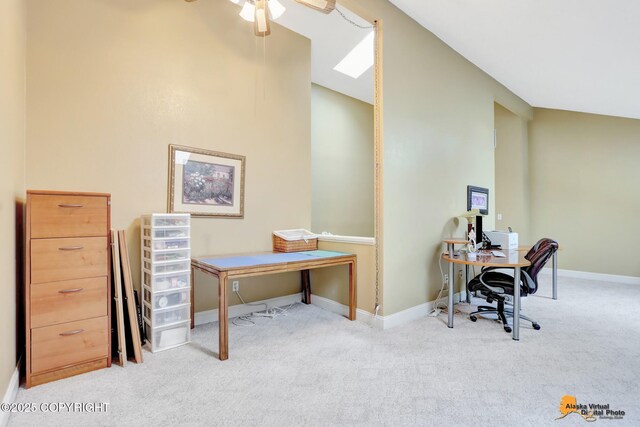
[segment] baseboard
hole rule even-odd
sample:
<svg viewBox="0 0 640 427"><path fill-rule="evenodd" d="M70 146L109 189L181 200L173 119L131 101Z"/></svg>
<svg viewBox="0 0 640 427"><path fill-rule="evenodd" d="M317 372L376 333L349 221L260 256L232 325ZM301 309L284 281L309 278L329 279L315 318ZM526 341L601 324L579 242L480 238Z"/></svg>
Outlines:
<svg viewBox="0 0 640 427"><path fill-rule="evenodd" d="M14 402L18 392L19 386L20 373L21 359L16 367L10 380L2 401L2 404L10 404ZM4 427L8 425L9 418L10 416L10 412L0 411L0 427Z"/></svg>
<svg viewBox="0 0 640 427"><path fill-rule="evenodd" d="M348 316L349 312L349 307L345 305L324 297L312 294L311 300L312 304L331 312L344 316ZM361 309L356 309L356 320L366 323L377 328L383 329L383 316L375 316L373 314Z"/></svg>
<svg viewBox="0 0 640 427"><path fill-rule="evenodd" d="M640 285L640 277L607 274L588 272L570 270L558 269L558 276L561 277L575 278L608 282L627 284ZM545 268L540 272L549 275L553 274L551 268Z"/></svg>
<svg viewBox="0 0 640 427"><path fill-rule="evenodd" d="M265 303L270 307L283 307L301 301L301 293L293 294L255 302L251 302L251 304L261 304ZM240 304L238 305L230 306L228 309L228 317L233 318L250 314L263 308L244 304ZM218 309L217 309L195 313L195 325L197 326L218 321Z"/></svg>
<svg viewBox="0 0 640 427"><path fill-rule="evenodd" d="M383 329L388 329L425 317L431 313L436 305L437 300L427 302L401 311L390 315L384 316ZM454 303L458 303L465 299L463 291L458 293L454 294ZM447 297L439 299L439 301L445 304L447 303Z"/></svg>
<svg viewBox="0 0 640 427"><path fill-rule="evenodd" d="M357 309L356 314L356 319L371 325L379 329L389 329L426 316L433 311L436 301L432 301L386 316L379 316L375 317L373 314L361 309ZM348 306L320 296L312 295L312 304L327 310L344 316L348 315ZM463 293L458 293L454 295L454 301L457 303L463 299Z"/></svg>

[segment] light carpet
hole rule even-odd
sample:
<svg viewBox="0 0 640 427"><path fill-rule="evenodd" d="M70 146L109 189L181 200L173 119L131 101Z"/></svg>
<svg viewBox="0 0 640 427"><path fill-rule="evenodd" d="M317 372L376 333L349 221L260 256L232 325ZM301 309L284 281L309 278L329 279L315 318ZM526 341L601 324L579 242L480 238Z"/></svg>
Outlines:
<svg viewBox="0 0 640 427"><path fill-rule="evenodd" d="M309 425L470 426L571 426L587 424L576 413L558 421L560 399L565 395L575 396L579 403L601 403L626 412L622 420L598 420L596 425L640 425L640 323L639 316L640 286L560 278L558 301L550 300L550 278L544 276L538 296L526 298L522 311L539 321L543 330L535 331L523 321L520 342L514 342L495 321L481 319L475 324L461 313L456 315L454 330L446 327L446 313L436 318L426 317L386 331L377 330L364 323L352 321L314 306L295 305L287 315L274 320L259 319L254 327L230 326L230 359L221 363L217 358L217 323L195 328L190 345L155 354L144 352L144 364L130 363L32 388L20 390L16 402L109 402L108 413L24 413L11 415L9 426L176 425L225 425L244 426Z"/></svg>

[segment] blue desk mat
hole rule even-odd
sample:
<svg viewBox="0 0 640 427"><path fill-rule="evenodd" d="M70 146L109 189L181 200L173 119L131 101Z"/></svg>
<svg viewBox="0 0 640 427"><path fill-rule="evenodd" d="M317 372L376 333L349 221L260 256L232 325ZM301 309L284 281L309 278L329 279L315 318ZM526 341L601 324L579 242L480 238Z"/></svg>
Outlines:
<svg viewBox="0 0 640 427"><path fill-rule="evenodd" d="M320 250L314 251L308 251L285 253L270 253L251 255L233 257L215 258L208 258L198 259L198 261L213 266L221 268L238 268L281 263L307 261L313 259L324 259L350 255L346 253Z"/></svg>

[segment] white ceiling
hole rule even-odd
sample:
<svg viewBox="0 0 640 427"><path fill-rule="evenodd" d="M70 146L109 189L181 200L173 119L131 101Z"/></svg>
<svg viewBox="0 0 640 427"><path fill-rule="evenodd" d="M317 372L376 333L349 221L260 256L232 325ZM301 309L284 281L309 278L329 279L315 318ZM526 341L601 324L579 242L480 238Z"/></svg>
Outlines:
<svg viewBox="0 0 640 427"><path fill-rule="evenodd" d="M533 106L634 118L640 118L640 0L389 0L394 4L458 52Z"/></svg>
<svg viewBox="0 0 640 427"><path fill-rule="evenodd" d="M373 104L374 89L373 68L370 69L356 80L332 69L363 39L370 33L373 29L361 29L344 20L335 9L329 16L289 0L279 0L286 8L286 12L275 22L310 39L312 44L311 54L312 60L312 81L318 84L368 103ZM339 5L340 10L350 19L363 26L372 25L344 7Z"/></svg>

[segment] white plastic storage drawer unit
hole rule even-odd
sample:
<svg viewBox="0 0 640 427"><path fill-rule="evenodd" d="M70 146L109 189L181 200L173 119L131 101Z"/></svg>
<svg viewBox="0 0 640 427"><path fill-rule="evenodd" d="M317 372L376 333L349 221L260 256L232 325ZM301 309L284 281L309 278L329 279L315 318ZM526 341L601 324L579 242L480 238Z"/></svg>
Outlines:
<svg viewBox="0 0 640 427"><path fill-rule="evenodd" d="M151 352L169 349L190 342L190 294L191 290L190 275L191 252L190 247L190 214L152 214L141 216L141 251L142 265L141 278L143 294L143 314L147 338Z"/></svg>

